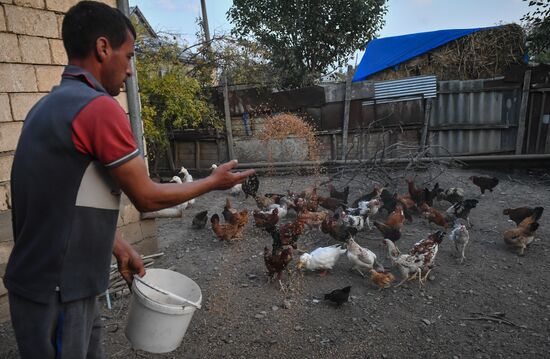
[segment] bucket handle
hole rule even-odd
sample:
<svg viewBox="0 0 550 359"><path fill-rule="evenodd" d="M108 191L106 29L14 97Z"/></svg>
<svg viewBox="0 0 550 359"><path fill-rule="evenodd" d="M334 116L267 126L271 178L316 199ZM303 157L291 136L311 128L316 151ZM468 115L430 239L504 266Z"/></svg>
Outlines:
<svg viewBox="0 0 550 359"><path fill-rule="evenodd" d="M197 309L201 309L201 305L199 303L193 302L190 301L186 299L171 292L162 289L156 286L145 281L140 277L138 275L134 275L134 279L138 281L144 285L171 298L191 305L192 306L196 307Z"/></svg>

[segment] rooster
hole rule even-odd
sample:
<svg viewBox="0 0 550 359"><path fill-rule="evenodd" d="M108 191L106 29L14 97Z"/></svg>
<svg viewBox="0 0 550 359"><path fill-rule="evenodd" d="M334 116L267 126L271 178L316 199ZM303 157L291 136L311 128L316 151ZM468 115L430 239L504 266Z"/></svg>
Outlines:
<svg viewBox="0 0 550 359"><path fill-rule="evenodd" d="M431 234L427 238L420 241L415 244L409 253L409 254L423 257L423 271L427 271L424 278L425 280L432 269L434 265L436 256L438 252L439 245L443 240L446 233L442 231L438 231Z"/></svg>
<svg viewBox="0 0 550 359"><path fill-rule="evenodd" d="M402 207L399 204L392 213L388 217L385 223L374 221L375 227L382 233L383 237L389 239L393 242L397 241L401 238L403 225L405 217L404 216Z"/></svg>
<svg viewBox="0 0 550 359"><path fill-rule="evenodd" d="M420 188L416 187L412 179L406 179L407 184L408 186L408 190L411 198L417 205L421 205L425 200L425 190Z"/></svg>
<svg viewBox="0 0 550 359"><path fill-rule="evenodd" d="M318 202L320 206L324 208L329 210L334 211L340 207L345 207L345 203L339 199L331 197L328 197L318 196Z"/></svg>
<svg viewBox="0 0 550 359"><path fill-rule="evenodd" d="M497 186L499 182L498 178L492 177L472 176L468 178L475 184L475 185L479 187L482 195L484 194L486 190L493 192L493 188Z"/></svg>

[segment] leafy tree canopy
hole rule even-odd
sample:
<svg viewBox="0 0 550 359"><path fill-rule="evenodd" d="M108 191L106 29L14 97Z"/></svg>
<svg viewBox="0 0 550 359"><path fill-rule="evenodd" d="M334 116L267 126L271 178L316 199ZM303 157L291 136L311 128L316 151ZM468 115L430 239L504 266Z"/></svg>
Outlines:
<svg viewBox="0 0 550 359"><path fill-rule="evenodd" d="M523 16L522 20L526 22L528 35L528 46L530 51L535 58L542 59L548 62L550 50L550 0L541 0L537 1L525 0L523 1L529 1L529 6L532 10Z"/></svg>
<svg viewBox="0 0 550 359"><path fill-rule="evenodd" d="M176 36L163 34L156 38L150 37L140 24L135 23L138 34L136 41L136 61L140 90L140 96L142 111L142 120L144 124L144 133L152 160L164 152L168 145L168 130L173 129L196 128L202 125L219 127L221 123L221 116L217 115L209 103L206 88L211 83L203 84L200 77L192 76L193 67L189 58L194 55L178 42Z"/></svg>
<svg viewBox="0 0 550 359"><path fill-rule="evenodd" d="M254 39L268 51L270 64L277 71L283 88L294 88L312 84L317 79L331 68L343 66L355 51L364 47L367 42L372 39L384 23L383 17L386 12L386 0L235 0L227 15L234 26L232 33L242 39Z"/></svg>

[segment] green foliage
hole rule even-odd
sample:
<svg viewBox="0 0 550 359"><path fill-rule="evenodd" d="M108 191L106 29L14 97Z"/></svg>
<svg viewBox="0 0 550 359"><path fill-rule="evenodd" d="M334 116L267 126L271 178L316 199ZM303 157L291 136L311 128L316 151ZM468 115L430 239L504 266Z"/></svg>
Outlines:
<svg viewBox="0 0 550 359"><path fill-rule="evenodd" d="M529 7L534 9L533 10L524 15L522 19L526 23L528 38L527 36L529 50L533 56L541 62L548 62L550 51L550 0L541 0L537 1L529 1Z"/></svg>
<svg viewBox="0 0 550 359"><path fill-rule="evenodd" d="M330 67L342 67L354 52L364 46L384 24L383 17L386 12L386 0L234 0L233 5L228 12L228 18L234 25L232 32L241 39L254 39L268 51L271 66L276 69L282 88L294 88L312 84L321 75L326 73Z"/></svg>
<svg viewBox="0 0 550 359"><path fill-rule="evenodd" d="M134 24L138 33L138 37L136 41L136 60L142 109L142 118L144 125L144 134L147 141L149 152L153 161L164 152L168 144L169 132L174 129L196 128L202 126L220 127L221 123L221 118L209 103L207 93L205 89L210 83L200 83L201 79L189 75L193 68L186 60L186 56L193 56L178 42L176 37L168 35L161 35L157 38L150 37L140 24Z"/></svg>

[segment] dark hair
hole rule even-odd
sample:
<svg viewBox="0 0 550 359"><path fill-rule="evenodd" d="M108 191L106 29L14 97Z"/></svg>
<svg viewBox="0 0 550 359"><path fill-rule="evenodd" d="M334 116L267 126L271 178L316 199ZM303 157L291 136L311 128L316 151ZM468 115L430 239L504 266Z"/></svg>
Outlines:
<svg viewBox="0 0 550 359"><path fill-rule="evenodd" d="M135 40L136 32L130 20L120 11L105 4L93 1L83 1L70 8L63 19L62 28L62 33L63 43L69 59L82 59L89 55L94 49L97 38L103 36L107 38L113 48L118 49L127 39L127 29L131 32Z"/></svg>

